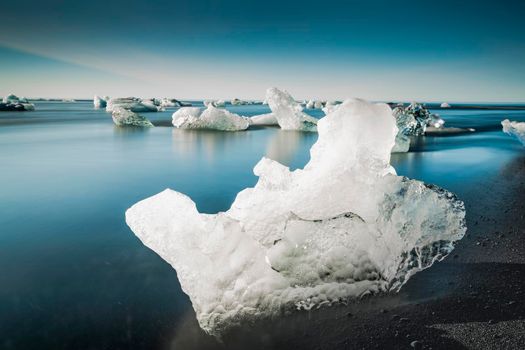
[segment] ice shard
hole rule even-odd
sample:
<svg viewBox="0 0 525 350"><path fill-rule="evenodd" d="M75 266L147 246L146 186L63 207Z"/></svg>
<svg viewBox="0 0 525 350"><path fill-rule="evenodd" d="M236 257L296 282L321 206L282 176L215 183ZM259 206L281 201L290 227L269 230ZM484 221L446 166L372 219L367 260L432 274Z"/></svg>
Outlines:
<svg viewBox="0 0 525 350"><path fill-rule="evenodd" d="M505 120L501 122L503 128L503 132L504 132L516 138L525 146L525 122L521 122L511 121L507 119L505 119Z"/></svg>
<svg viewBox="0 0 525 350"><path fill-rule="evenodd" d="M266 93L266 100L281 129L288 130L316 131L317 119L310 116L303 112L302 106L294 100L292 96L288 92L280 90L276 88L269 88Z"/></svg>
<svg viewBox="0 0 525 350"><path fill-rule="evenodd" d="M464 205L455 195L443 189L397 175L389 162L397 131L390 107L385 104L374 104L358 99L348 99L318 123L319 138L311 150L311 159L304 168L293 171L278 162L263 157L253 170L259 178L257 184L240 192L228 211L215 214L200 214L190 197L169 189L136 204L126 211L126 222L140 240L175 268L182 288L190 297L200 325L207 332L215 334L248 318L277 315L288 308L309 309L381 291L397 291L415 273L444 258L465 233Z"/></svg>
<svg viewBox="0 0 525 350"><path fill-rule="evenodd" d="M148 119L143 116L124 108L115 108L112 113L112 118L116 126L126 126L147 127L153 127L153 125Z"/></svg>

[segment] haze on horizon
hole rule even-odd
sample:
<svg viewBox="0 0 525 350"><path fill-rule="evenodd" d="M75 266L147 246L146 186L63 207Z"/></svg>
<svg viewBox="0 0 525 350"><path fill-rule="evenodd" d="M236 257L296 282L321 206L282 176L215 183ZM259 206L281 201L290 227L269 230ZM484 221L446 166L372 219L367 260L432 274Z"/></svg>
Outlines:
<svg viewBox="0 0 525 350"><path fill-rule="evenodd" d="M0 96L10 93L32 97L90 98L94 94L116 96L171 97L183 99L226 98L262 99L267 87L276 86L286 89L297 98L341 99L354 96L375 100L463 101L480 102L525 102L525 20L525 4L521 1L391 1L383 0L361 1L278 1L250 2L238 0L106 1L23 0L3 3L0 15Z"/></svg>

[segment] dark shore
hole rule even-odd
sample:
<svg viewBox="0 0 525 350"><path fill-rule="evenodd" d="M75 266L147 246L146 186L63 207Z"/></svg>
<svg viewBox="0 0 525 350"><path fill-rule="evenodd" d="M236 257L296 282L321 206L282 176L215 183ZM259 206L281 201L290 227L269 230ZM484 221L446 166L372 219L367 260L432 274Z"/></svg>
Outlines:
<svg viewBox="0 0 525 350"><path fill-rule="evenodd" d="M173 332L174 337L162 346L169 349L408 349L525 349L525 153L502 169L498 175L478 184L465 184L464 191L457 194L464 200L467 211L467 235L457 245L455 250L443 261L416 275L396 294L368 297L345 306L332 307L308 312L297 312L273 320L262 320L233 329L224 336L221 343L203 333L197 326L194 314L189 313L185 324Z"/></svg>

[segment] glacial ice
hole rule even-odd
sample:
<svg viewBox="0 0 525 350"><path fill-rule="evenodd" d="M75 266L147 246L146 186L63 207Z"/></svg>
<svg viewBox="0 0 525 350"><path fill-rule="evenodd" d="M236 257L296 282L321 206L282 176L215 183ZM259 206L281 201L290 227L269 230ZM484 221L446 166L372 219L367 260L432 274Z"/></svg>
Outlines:
<svg viewBox="0 0 525 350"><path fill-rule="evenodd" d="M117 109L121 108L129 110L136 113L145 112L156 112L160 110L159 106L155 105L154 101L150 100L142 100L138 98L131 97L129 98L112 98L107 101L106 111L111 112Z"/></svg>
<svg viewBox="0 0 525 350"><path fill-rule="evenodd" d="M2 102L0 105L0 111L35 111L35 106L31 103L24 97L19 97L13 94L8 95L3 97Z"/></svg>
<svg viewBox="0 0 525 350"><path fill-rule="evenodd" d="M227 110L216 108L210 103L204 111L197 107L183 107L176 111L172 116L172 122L175 127L185 129L211 129L225 131L238 131L247 129L250 124L248 118L242 117Z"/></svg>
<svg viewBox="0 0 525 350"><path fill-rule="evenodd" d="M291 95L288 92L280 90L276 88L269 88L266 93L266 100L281 129L288 130L317 131L316 127L318 120L304 113L301 105L295 101Z"/></svg>
<svg viewBox="0 0 525 350"><path fill-rule="evenodd" d="M254 116L249 119L251 125L272 126L277 126L279 125L277 120L274 114L272 113L266 113L268 114L263 114Z"/></svg>
<svg viewBox="0 0 525 350"><path fill-rule="evenodd" d="M94 108L106 108L108 99L101 97L97 95L95 95L93 100Z"/></svg>
<svg viewBox="0 0 525 350"><path fill-rule="evenodd" d="M126 213L126 222L140 240L175 268L182 288L190 297L200 326L207 332L218 335L226 328L241 323L245 318L278 315L287 308L310 309L381 291L397 291L415 273L430 266L451 252L455 242L465 235L464 205L455 195L443 189L397 175L389 162L397 131L390 107L385 104L374 104L351 98L318 122L319 139L311 150L311 159L304 169L293 170L265 157L253 169L259 180L255 187L241 191L228 211L215 214L202 214L197 211L196 204L187 196L169 189L133 205Z"/></svg>
<svg viewBox="0 0 525 350"><path fill-rule="evenodd" d="M148 119L143 116L124 108L120 107L113 110L112 114L112 118L114 122L117 126L127 126L148 127L153 127L153 125Z"/></svg>
<svg viewBox="0 0 525 350"><path fill-rule="evenodd" d="M516 138L525 146L525 122L521 122L511 121L509 119L505 119L505 120L501 122L503 128L503 132L515 137Z"/></svg>
<svg viewBox="0 0 525 350"><path fill-rule="evenodd" d="M402 105L397 106L393 111L393 113L398 129L398 134L396 137L396 142L392 150L393 153L402 152L408 152L410 145L410 136L419 136L424 135L427 127L431 126L437 129L442 128L445 122L437 114L433 114L422 105L414 102L406 107Z"/></svg>

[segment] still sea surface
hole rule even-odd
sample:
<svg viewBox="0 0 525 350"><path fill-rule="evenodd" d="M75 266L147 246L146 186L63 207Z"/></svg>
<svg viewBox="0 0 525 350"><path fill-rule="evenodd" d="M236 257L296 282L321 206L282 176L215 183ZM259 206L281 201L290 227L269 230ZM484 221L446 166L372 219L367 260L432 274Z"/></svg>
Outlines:
<svg viewBox="0 0 525 350"><path fill-rule="evenodd" d="M175 107L164 112L144 114L158 127L146 129L116 127L106 111L93 109L91 101L79 102L37 102L35 112L1 112L0 117L0 349L84 349L155 348L169 346L180 334L181 325L191 323L196 337L206 337L197 326L189 299L181 290L175 271L152 251L142 245L125 223L124 211L138 201L169 188L185 193L193 199L201 212L214 213L228 209L239 191L256 183L252 169L263 155L294 168L303 167L309 158L309 151L318 134L284 131L270 126L237 133L177 130L169 124ZM475 185L478 180L498 176L503 168L524 155L525 149L516 140L502 132L500 123L504 118L525 122L525 110L484 109L436 109L446 122L446 126L477 129L474 133L449 136L421 137L413 140L411 153L392 155L392 164L399 174L447 188L460 196L465 184ZM233 112L247 116L270 112L266 105L227 106ZM324 115L321 111L307 111L317 117Z"/></svg>

